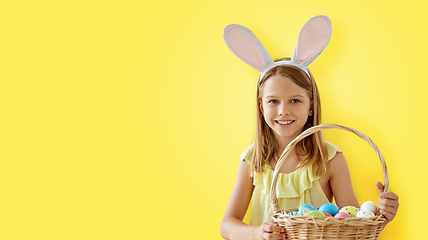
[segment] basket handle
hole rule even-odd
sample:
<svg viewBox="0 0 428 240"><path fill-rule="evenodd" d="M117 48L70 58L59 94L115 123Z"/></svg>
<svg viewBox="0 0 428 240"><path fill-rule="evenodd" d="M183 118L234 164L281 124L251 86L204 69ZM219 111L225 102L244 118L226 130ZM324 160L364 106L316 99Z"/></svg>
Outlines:
<svg viewBox="0 0 428 240"><path fill-rule="evenodd" d="M327 124L323 125L319 125L309 128L304 131L289 143L282 153L275 167L274 174L271 186L270 193L271 204L275 212L280 210L279 206L279 202L276 196L276 188L279 172L279 170L287 156L288 156L292 149L298 142L302 140L306 137L312 135L312 134L322 130L335 128L351 132L368 142L373 149L376 153L382 165L383 169L385 192L389 192L389 183L387 167L383 156L377 145L368 137L364 134L352 128L340 125L334 124Z"/></svg>

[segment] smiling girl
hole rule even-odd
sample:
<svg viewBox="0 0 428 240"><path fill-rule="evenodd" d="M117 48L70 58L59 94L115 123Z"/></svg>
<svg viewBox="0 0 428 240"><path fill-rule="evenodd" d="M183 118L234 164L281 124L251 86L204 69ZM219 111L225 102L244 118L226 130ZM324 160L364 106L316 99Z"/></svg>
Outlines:
<svg viewBox="0 0 428 240"><path fill-rule="evenodd" d="M296 50L291 61L286 59L279 61L273 62L261 44L251 31L239 25L229 25L225 30L224 36L229 48L240 58L262 72L258 83L257 94L257 122L256 141L241 154L236 180L221 225L221 236L226 239L286 239L285 231L272 221L273 210L270 205L269 193L273 175L273 170L282 152L291 141L303 131L321 123L321 115L320 100L317 86L313 77L307 69L307 65L317 57L328 43L331 32L321 33L319 29L328 29L331 20L324 16L319 16L310 20L302 30ZM300 141L287 157L280 169L277 188L279 205L281 209L288 209L297 208L304 203L310 203L318 208L325 203L332 202L334 198L338 206L351 206L360 207L352 188L350 174L344 156L339 148L332 144L324 141L320 131ZM383 185L379 182L377 186L381 193L379 207L389 223L394 217L398 207L398 196L391 192L383 193ZM252 197L253 201L250 226L242 222Z"/></svg>

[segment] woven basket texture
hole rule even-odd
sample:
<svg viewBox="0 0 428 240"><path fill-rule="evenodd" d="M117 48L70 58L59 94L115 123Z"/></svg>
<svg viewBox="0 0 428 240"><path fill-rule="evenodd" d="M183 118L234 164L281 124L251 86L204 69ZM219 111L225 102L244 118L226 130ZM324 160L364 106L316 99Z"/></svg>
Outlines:
<svg viewBox="0 0 428 240"><path fill-rule="evenodd" d="M368 137L362 133L352 128L335 124L326 124L312 127L304 131L291 142L288 145L281 155L276 165L270 191L271 204L274 210L273 221L285 228L287 239L377 239L386 220L384 216L380 214L370 218L341 218L317 216L298 216L288 215L288 212L294 211L298 209L281 210L276 195L276 185L278 178L279 170L284 161L294 146L300 141L306 137L316 132L328 129L341 129L353 133L368 142L376 153L383 167L385 192L389 191L389 184L387 167L383 156L376 144Z"/></svg>

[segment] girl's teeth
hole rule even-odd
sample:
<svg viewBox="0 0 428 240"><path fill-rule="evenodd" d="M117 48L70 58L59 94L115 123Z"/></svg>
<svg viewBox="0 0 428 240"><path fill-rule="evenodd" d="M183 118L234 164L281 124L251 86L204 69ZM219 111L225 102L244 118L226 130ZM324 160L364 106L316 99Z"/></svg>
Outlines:
<svg viewBox="0 0 428 240"><path fill-rule="evenodd" d="M293 122L294 121L277 121L278 123L283 124L289 124Z"/></svg>

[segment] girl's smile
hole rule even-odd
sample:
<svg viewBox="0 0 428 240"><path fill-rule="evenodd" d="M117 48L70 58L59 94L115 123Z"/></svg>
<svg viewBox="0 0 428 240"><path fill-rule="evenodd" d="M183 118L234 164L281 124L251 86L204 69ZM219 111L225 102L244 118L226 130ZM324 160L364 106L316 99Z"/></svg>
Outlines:
<svg viewBox="0 0 428 240"><path fill-rule="evenodd" d="M294 120L275 120L275 122L281 126L287 127L291 125L293 122L294 124Z"/></svg>

